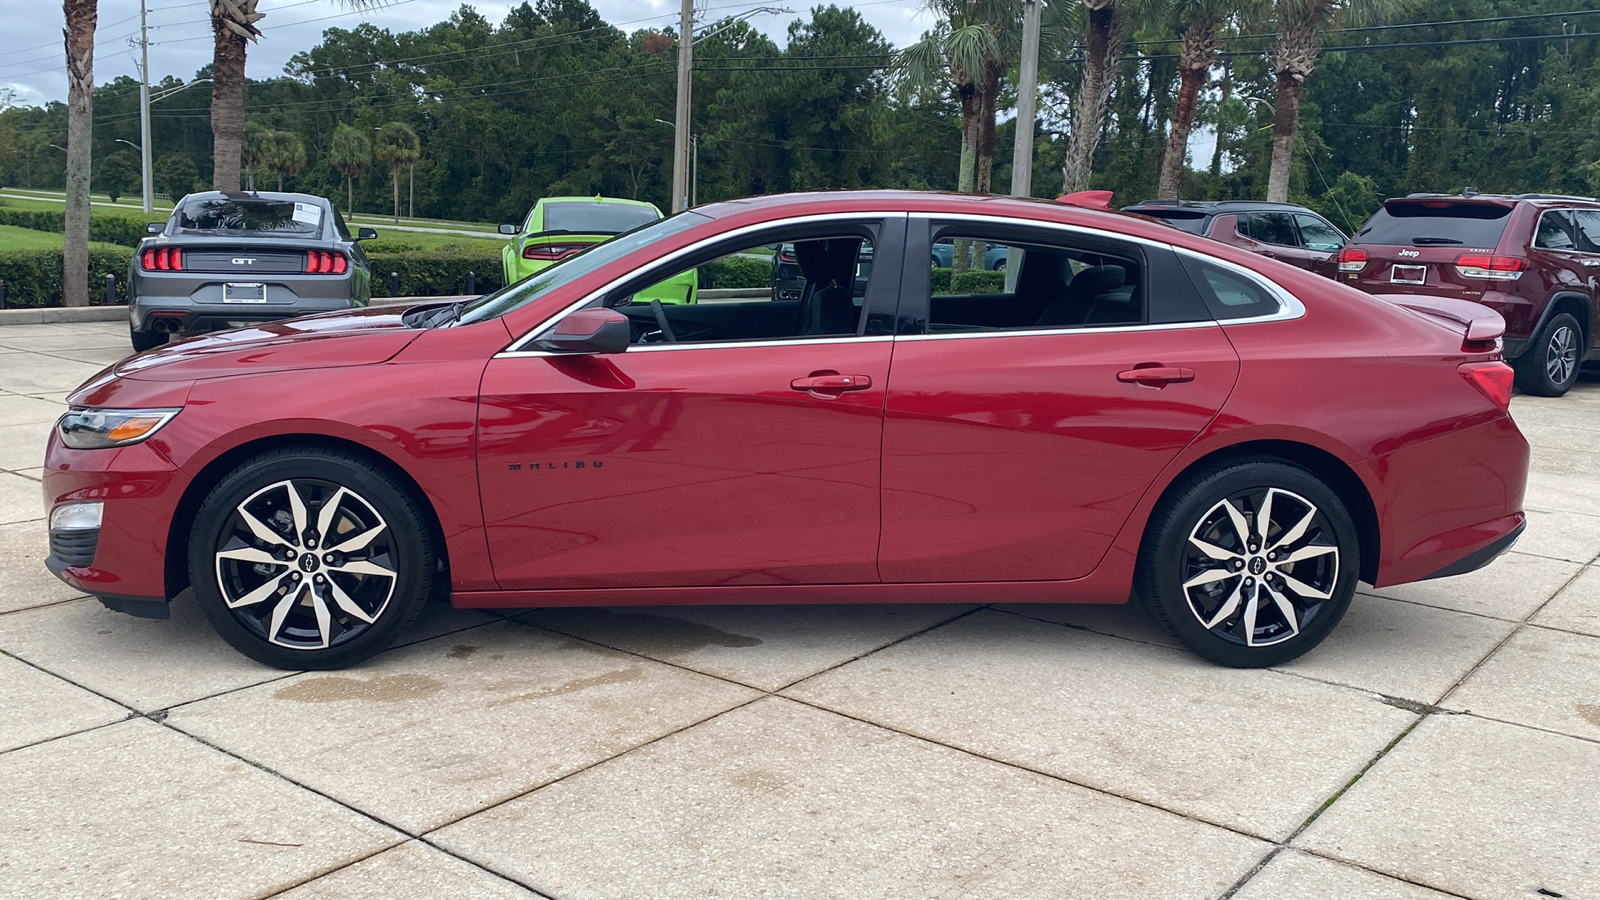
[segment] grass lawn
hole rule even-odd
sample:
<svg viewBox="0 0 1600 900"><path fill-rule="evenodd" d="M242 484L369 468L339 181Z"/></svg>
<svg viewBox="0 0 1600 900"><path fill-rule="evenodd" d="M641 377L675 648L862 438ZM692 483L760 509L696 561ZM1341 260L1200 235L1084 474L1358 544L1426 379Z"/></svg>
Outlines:
<svg viewBox="0 0 1600 900"><path fill-rule="evenodd" d="M0 225L0 253L13 250L61 250L63 245L63 239L61 235L17 227ZM114 245L99 243L91 243L90 247L128 252L127 248L119 248Z"/></svg>

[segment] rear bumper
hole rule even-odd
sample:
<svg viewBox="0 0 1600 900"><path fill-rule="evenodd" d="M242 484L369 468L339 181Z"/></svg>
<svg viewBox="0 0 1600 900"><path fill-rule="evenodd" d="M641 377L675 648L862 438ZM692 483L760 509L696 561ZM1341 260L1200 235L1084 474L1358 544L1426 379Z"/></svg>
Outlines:
<svg viewBox="0 0 1600 900"><path fill-rule="evenodd" d="M152 320L165 319L180 322L182 332L202 332L290 318L309 314L349 309L364 304L354 276L348 275L331 277L264 276L256 280L266 285L267 303L223 302L223 283L219 281L196 285L192 277L170 282L162 278L145 275L137 275L129 307L130 323L134 331L149 331Z"/></svg>
<svg viewBox="0 0 1600 900"><path fill-rule="evenodd" d="M1526 524L1523 503L1529 460L1529 445L1508 415L1492 421L1418 443L1356 465L1359 475L1370 485L1377 485L1373 498L1381 528L1380 560L1375 585L1381 587L1464 573L1488 564L1518 538Z"/></svg>

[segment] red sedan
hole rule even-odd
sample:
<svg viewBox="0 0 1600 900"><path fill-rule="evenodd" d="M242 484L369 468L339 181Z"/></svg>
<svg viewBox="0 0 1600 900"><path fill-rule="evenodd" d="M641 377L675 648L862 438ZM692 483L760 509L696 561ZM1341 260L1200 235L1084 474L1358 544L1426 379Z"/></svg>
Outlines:
<svg viewBox="0 0 1600 900"><path fill-rule="evenodd" d="M187 586L221 635L249 657L284 668L337 668L387 647L433 593L464 607L805 602L1140 602L1195 652L1227 666L1271 666L1314 648L1343 616L1358 581L1386 585L1466 572L1490 562L1521 534L1528 446L1507 413L1513 373L1501 360L1499 316L1464 300L1373 297L1274 261L1130 216L1047 201L894 192L773 196L711 205L634 230L471 303L342 312L198 337L123 361L79 388L50 439L45 480L53 572L117 610L158 618ZM807 283L800 296L672 306L631 301L655 283L791 243ZM932 244L947 239L976 254L1004 247L1008 271L946 277L927 266ZM857 280L857 261L871 247L870 277Z"/></svg>

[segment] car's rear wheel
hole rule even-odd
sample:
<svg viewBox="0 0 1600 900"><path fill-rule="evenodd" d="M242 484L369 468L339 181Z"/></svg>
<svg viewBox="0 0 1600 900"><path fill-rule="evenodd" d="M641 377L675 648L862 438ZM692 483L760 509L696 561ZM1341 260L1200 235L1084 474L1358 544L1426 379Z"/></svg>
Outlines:
<svg viewBox="0 0 1600 900"><path fill-rule="evenodd" d="M1195 473L1168 494L1151 518L1140 557L1135 590L1152 617L1197 654L1223 665L1246 668L1275 665L1301 656L1322 641L1344 615L1356 587L1360 554L1358 533L1341 499L1308 470L1276 458L1260 457L1233 461Z"/></svg>
<svg viewBox="0 0 1600 900"><path fill-rule="evenodd" d="M1540 396L1561 396L1569 390L1577 378L1583 355L1583 334L1577 319L1569 313L1562 312L1552 316L1530 343L1527 349L1516 361L1517 387L1525 393Z"/></svg>
<svg viewBox="0 0 1600 900"><path fill-rule="evenodd" d="M200 607L215 629L238 651L264 664L284 669L330 669L357 663L385 649L418 614L429 594L436 558L420 502L401 483L360 457L310 446L269 451L247 461L224 478L207 497L196 520L189 544L190 575Z"/></svg>
<svg viewBox="0 0 1600 900"><path fill-rule="evenodd" d="M131 343L135 352L141 353L163 345L167 342L168 338L166 334L155 332L142 332L135 329L130 322L129 326Z"/></svg>

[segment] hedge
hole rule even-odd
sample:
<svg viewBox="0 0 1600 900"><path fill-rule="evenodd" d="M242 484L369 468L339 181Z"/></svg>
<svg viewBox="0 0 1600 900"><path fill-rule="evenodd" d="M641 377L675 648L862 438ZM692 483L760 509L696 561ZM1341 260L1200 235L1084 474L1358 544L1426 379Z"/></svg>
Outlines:
<svg viewBox="0 0 1600 900"><path fill-rule="evenodd" d="M985 270L971 269L953 277L950 283L950 293L960 295L999 293L1004 291L1005 272Z"/></svg>
<svg viewBox="0 0 1600 900"><path fill-rule="evenodd" d="M5 283L7 307L56 307L62 305L63 288L62 284L63 256L60 250L0 251L0 280ZM97 304L103 302L106 273L116 275L117 303L127 303L127 275L133 253L132 249L106 244L91 244L89 251L89 291L91 300Z"/></svg>
<svg viewBox="0 0 1600 900"><path fill-rule="evenodd" d="M92 215L90 222L90 241L135 248L141 240L148 235L145 221L124 216L104 215ZM10 209L0 206L0 225L10 225L59 235L64 233L64 211L42 211Z"/></svg>
<svg viewBox="0 0 1600 900"><path fill-rule="evenodd" d="M372 297L446 296L467 294L469 273L475 273L475 289L479 294L498 289L503 283L502 263L498 243L483 249L449 246L433 250L398 249L368 252L372 273ZM391 291L391 273L398 274L398 293Z"/></svg>
<svg viewBox="0 0 1600 900"><path fill-rule="evenodd" d="M772 286L772 263L770 259L734 256L715 260L698 268L698 287L702 289L768 288Z"/></svg>

